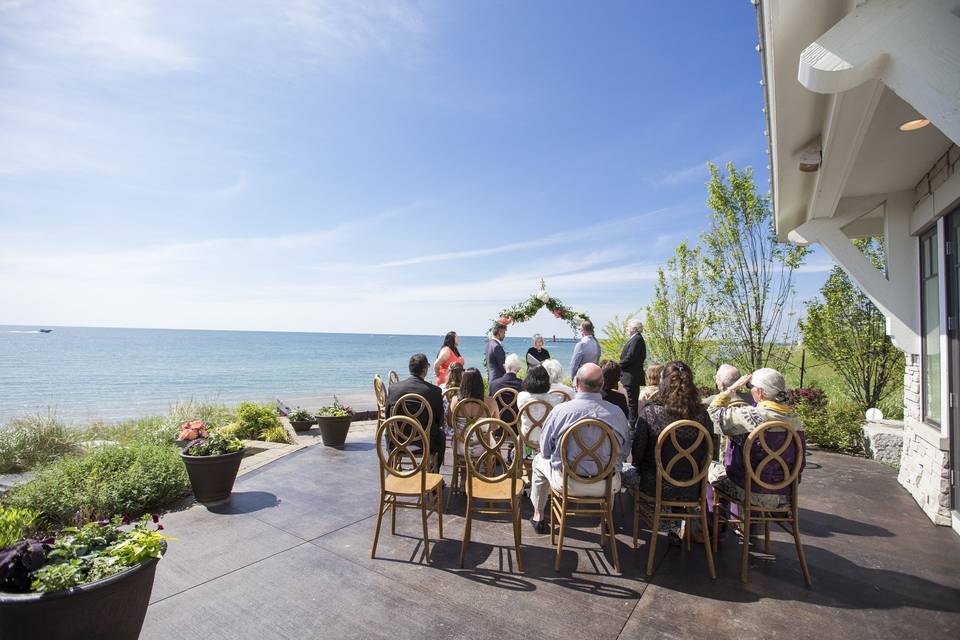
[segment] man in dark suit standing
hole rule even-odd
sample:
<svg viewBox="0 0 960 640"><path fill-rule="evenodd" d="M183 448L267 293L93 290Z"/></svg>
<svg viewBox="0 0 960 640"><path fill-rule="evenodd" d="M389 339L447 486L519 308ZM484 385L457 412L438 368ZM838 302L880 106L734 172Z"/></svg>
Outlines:
<svg viewBox="0 0 960 640"><path fill-rule="evenodd" d="M638 397L640 388L645 385L645 378L644 367L646 355L646 347L645 342L641 334L642 330L642 324L639 320L634 318L627 323L627 329L629 337L621 353L620 364L622 371L622 382L626 391L629 410L628 415L628 423L632 427L636 421L638 410Z"/></svg>
<svg viewBox="0 0 960 640"><path fill-rule="evenodd" d="M411 376L390 386L387 400L386 413L388 417L394 415L394 406L400 397L410 393L422 396L428 403L432 411L432 424L428 424L425 411L417 418L429 435L431 456L435 455L439 465L443 462L445 451L444 414L442 393L439 387L425 380L429 367L429 362L425 354L419 353L411 357L409 361L409 369Z"/></svg>
<svg viewBox="0 0 960 640"><path fill-rule="evenodd" d="M497 322L494 326L492 337L488 342L486 348L486 357L488 373L488 383L492 383L495 380L504 376L506 372L505 367L505 363L506 355L502 344L506 331L506 325Z"/></svg>

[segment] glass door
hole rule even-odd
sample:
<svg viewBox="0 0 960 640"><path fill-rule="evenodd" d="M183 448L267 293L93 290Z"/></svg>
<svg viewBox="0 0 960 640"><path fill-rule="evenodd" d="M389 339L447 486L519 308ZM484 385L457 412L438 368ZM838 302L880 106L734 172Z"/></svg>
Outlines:
<svg viewBox="0 0 960 640"><path fill-rule="evenodd" d="M953 509L960 510L960 472L957 467L960 460L960 211L955 211L946 219L946 229L947 303L947 331L949 347L951 406L949 419L951 478Z"/></svg>

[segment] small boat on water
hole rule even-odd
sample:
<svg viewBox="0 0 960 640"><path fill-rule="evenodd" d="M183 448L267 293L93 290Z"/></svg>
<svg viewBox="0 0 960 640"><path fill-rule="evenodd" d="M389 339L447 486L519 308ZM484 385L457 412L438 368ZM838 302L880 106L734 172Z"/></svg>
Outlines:
<svg viewBox="0 0 960 640"><path fill-rule="evenodd" d="M41 333L47 333L45 334L52 333L53 329L39 329L38 331Z"/></svg>

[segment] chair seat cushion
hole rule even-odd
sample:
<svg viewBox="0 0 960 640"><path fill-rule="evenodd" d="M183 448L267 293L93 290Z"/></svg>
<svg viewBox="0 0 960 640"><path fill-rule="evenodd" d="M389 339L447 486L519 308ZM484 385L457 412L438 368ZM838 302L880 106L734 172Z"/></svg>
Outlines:
<svg viewBox="0 0 960 640"><path fill-rule="evenodd" d="M474 498L479 500L506 501L511 499L511 481L507 479L494 483L483 482L472 478L471 483L471 492ZM520 495L524 488L524 481L517 480L515 488L515 495Z"/></svg>
<svg viewBox="0 0 960 640"><path fill-rule="evenodd" d="M420 477L418 473L409 477L400 477L388 475L385 480L385 490L389 493L404 495L419 495L421 491ZM430 491L436 488L438 485L443 483L443 478L440 474L432 473L427 473L425 487L426 491Z"/></svg>
<svg viewBox="0 0 960 640"><path fill-rule="evenodd" d="M606 482L602 481L593 483L583 483L576 480L570 479L568 483L568 495L576 497L601 497L606 495ZM562 495L563 487L563 481L562 476L560 473L551 475L550 482L552 490L559 495ZM620 473L614 473L612 481L612 493L614 494L620 490L621 486Z"/></svg>

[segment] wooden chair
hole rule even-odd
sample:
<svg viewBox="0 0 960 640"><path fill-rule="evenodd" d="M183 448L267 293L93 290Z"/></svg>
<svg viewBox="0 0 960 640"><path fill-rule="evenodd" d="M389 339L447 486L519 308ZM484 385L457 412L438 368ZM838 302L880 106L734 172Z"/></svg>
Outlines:
<svg viewBox="0 0 960 640"><path fill-rule="evenodd" d="M451 421L451 416L450 407L454 398L459 394L459 387L451 387L443 391L443 398L447 409L445 417L445 424L448 428L447 439L448 442L452 442L452 437L453 427Z"/></svg>
<svg viewBox="0 0 960 640"><path fill-rule="evenodd" d="M376 374L373 381L376 401L377 405L377 427L379 428L387 416L386 415L387 390L379 374Z"/></svg>
<svg viewBox="0 0 960 640"><path fill-rule="evenodd" d="M403 416L411 418L417 421L428 433L433 424L433 411L428 401L422 396L418 394L409 393L400 397L393 405L391 417L396 416ZM431 460L430 470L433 472L439 471L442 461ZM421 420L421 416L425 416L425 420Z"/></svg>
<svg viewBox="0 0 960 640"><path fill-rule="evenodd" d="M452 466L450 489L448 496L448 504L454 493L462 493L467 473L464 438L468 427L478 420L492 417L490 409L484 401L473 398L459 399L451 415L451 423L453 427L453 443Z"/></svg>
<svg viewBox="0 0 960 640"><path fill-rule="evenodd" d="M371 554L371 558L375 557L383 516L387 509L391 510L391 534L396 536L396 508L420 509L421 513L425 559L430 562L428 525L427 520L430 513L438 513L439 538L443 538L442 519L442 501L444 481L441 475L428 472L427 461L429 454L429 436L417 420L404 416L394 416L385 420L377 430L376 443L380 469L380 494L376 527ZM408 470L403 469L405 461L413 467Z"/></svg>
<svg viewBox="0 0 960 640"><path fill-rule="evenodd" d="M388 375L387 382L388 386L400 381L399 380L399 374L393 370L389 370Z"/></svg>
<svg viewBox="0 0 960 640"><path fill-rule="evenodd" d="M572 399L569 393L563 390L559 389L549 391L548 395L558 398L557 404L561 403L566 402Z"/></svg>
<svg viewBox="0 0 960 640"><path fill-rule="evenodd" d="M546 419L553 407L550 403L544 400L533 399L526 402L520 410L517 423L519 427L518 431L522 446L531 448L532 452L529 456L524 448L522 459L524 476L530 479L532 474L532 457L540 451L539 437ZM532 426L525 437L522 432L522 425L525 418Z"/></svg>
<svg viewBox="0 0 960 640"><path fill-rule="evenodd" d="M557 543L555 570L559 570L562 553L562 546L568 516L600 516L600 544L604 546L606 537L610 539L610 549L615 570L620 573L620 568L612 514L614 483L616 477L619 446L616 435L612 428L603 421L592 418L585 418L574 423L561 437L559 446L562 462L562 488L551 487L550 515L551 544ZM595 474L589 476L581 475L576 471L581 462L592 462L597 470ZM599 430L598 437L590 443L584 442L587 427ZM609 456L605 461L600 451L604 444L608 446ZM555 523L559 519L559 540L555 539ZM594 487L603 483L599 490Z"/></svg>
<svg viewBox="0 0 960 640"><path fill-rule="evenodd" d="M708 531L706 495L708 482L707 476L713 451L712 433L701 424L692 420L678 420L667 426L658 436L655 450L656 472L655 496L650 496L638 490L633 491L635 502L633 528L633 547L637 549L640 515L643 511L651 525L646 574L652 575L655 556L655 550L661 520L698 520L704 532ZM664 482L680 489L700 485L699 499L694 500L663 500ZM705 545L709 574L712 579L717 578L714 560L709 541ZM680 479L673 475L675 467L683 463L690 469L689 479ZM682 430L692 430L695 435L684 439L689 445L683 446L678 440ZM672 455L664 466L664 447L669 443L673 449ZM705 453L699 460L695 456L702 447ZM686 535L689 550L692 535ZM700 510L697 514L687 510Z"/></svg>
<svg viewBox="0 0 960 640"><path fill-rule="evenodd" d="M498 418L510 425L517 431L517 424L519 416L519 411L517 405L518 392L510 388L503 388L496 392L493 396L494 401L498 410Z"/></svg>
<svg viewBox="0 0 960 640"><path fill-rule="evenodd" d="M741 554L741 582L747 582L751 525L763 523L764 528L764 551L769 554L769 524L774 523L793 536L805 583L808 587L813 585L800 537L798 510L798 495L799 475L802 468L805 454L803 442L797 430L787 423L780 421L769 421L762 424L749 434L744 445L744 465L746 469L746 479L742 499L714 488L714 509L713 550L718 551L719 527L720 522L740 524L743 534L743 542ZM775 508L752 505L753 485L772 491L780 491L790 486L789 502L787 506ZM759 476L769 464L777 464L783 476L780 482L767 483ZM782 443L775 449L768 439L772 433L785 433ZM796 453L791 466L782 457L792 447ZM763 453L763 457L755 467L752 454L756 448ZM738 505L739 517L732 515L730 503ZM721 510L726 516L721 518Z"/></svg>
<svg viewBox="0 0 960 640"><path fill-rule="evenodd" d="M514 448L519 446L518 436L509 424L496 418L483 418L471 425L464 435L464 455L466 470L467 504L465 528L460 555L460 567L463 567L466 549L470 541L472 520L475 514L510 515L512 519L518 570L523 571L521 552L521 496L524 484L521 475L521 467L518 455L508 459L502 452L512 444ZM495 503L507 503L507 506L494 506ZM486 506L478 506L475 502L485 503Z"/></svg>

